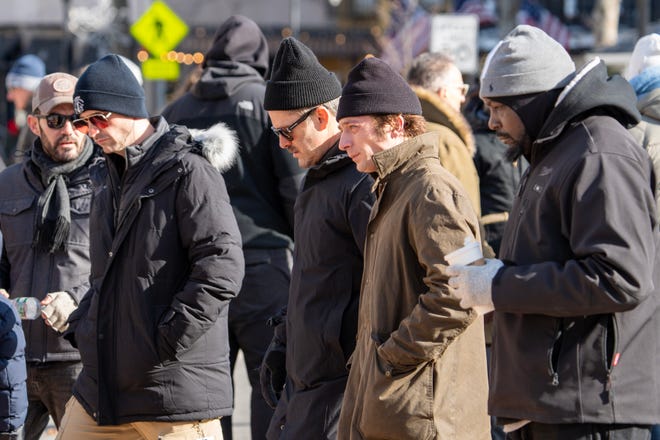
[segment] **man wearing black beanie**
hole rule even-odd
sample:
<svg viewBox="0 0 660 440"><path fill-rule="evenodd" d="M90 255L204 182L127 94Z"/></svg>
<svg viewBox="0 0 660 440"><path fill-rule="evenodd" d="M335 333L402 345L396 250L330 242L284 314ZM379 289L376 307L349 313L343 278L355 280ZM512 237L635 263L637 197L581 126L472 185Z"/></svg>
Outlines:
<svg viewBox="0 0 660 440"><path fill-rule="evenodd" d="M621 76L609 76L605 64L596 58L577 71L567 50L540 29L522 25L510 32L488 55L481 76L480 95L490 110L489 125L515 156L522 154L530 164L519 188L502 239L499 260L487 260L484 266L449 267L450 283L462 306L494 312L489 411L511 439L589 439L598 438L649 439L651 426L660 422L660 337L660 270L660 243L654 194L656 177L648 154L625 129L639 121L634 90Z"/></svg>
<svg viewBox="0 0 660 440"><path fill-rule="evenodd" d="M77 82L74 93L75 127L92 138L103 150L107 164L92 171L93 201L90 214L91 287L70 317L64 337L79 349L83 366L74 388L58 433L58 439L75 440L94 437L147 439L168 438L174 433L202 438L223 438L219 418L231 414L233 407L227 331L227 307L240 289L244 270L240 235L220 170L231 163L232 152L237 148L233 133L224 126L217 126L194 139L185 127L169 125L163 117L148 118L143 91L130 69L118 55L107 55L89 66Z"/></svg>
<svg viewBox="0 0 660 440"><path fill-rule="evenodd" d="M436 133L427 133L420 102L405 80L380 59L366 58L353 68L343 89L337 116L342 133L338 147L349 154L359 170L374 175L377 199L367 227L357 343L351 362L349 378L340 417L338 438L351 440L366 439L490 439L490 430L486 407L487 383L483 319L473 310L463 309L447 285L445 256L463 246L466 240L479 249L480 235L477 215L467 194L457 179L441 166L437 153L443 138Z"/></svg>
<svg viewBox="0 0 660 440"><path fill-rule="evenodd" d="M267 439L297 439L336 440L338 418L348 373L346 363L354 350L366 225L373 202L371 177L357 171L349 157L338 149L339 131L335 118L341 87L335 75L323 67L309 48L294 38L286 38L281 43L273 64L271 77L266 86L265 103L282 149L289 151L308 172L295 205L294 257L287 314L272 321L277 325L272 343L264 358L261 374L264 397L277 407L268 432Z"/></svg>

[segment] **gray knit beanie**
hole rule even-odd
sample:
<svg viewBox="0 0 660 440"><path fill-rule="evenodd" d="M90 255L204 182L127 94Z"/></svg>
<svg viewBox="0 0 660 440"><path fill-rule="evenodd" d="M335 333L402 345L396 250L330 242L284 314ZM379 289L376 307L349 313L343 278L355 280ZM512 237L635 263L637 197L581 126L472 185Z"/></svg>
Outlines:
<svg viewBox="0 0 660 440"><path fill-rule="evenodd" d="M340 96L341 92L341 84L335 75L320 64L314 53L301 42L292 37L287 37L281 43L273 62L271 76L266 85L264 108L268 110L293 110L316 106L326 103Z"/></svg>
<svg viewBox="0 0 660 440"><path fill-rule="evenodd" d="M543 92L562 87L568 84L575 74L575 65L566 50L557 42L540 29L527 25L519 25L494 47L487 57L482 72L481 79L480 98L490 98L506 96L515 96Z"/></svg>

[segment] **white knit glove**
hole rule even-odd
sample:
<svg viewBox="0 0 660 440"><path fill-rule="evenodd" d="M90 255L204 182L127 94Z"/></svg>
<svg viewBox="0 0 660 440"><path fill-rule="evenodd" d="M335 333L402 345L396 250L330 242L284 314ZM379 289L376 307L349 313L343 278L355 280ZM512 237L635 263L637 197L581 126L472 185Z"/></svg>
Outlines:
<svg viewBox="0 0 660 440"><path fill-rule="evenodd" d="M447 273L450 277L448 282L449 286L453 289L455 294L460 300L460 306L464 308L473 308L478 314L483 315L494 310L494 305L492 299L492 280L498 271L503 265L502 261L495 259L485 259L485 265L476 266L448 266Z"/></svg>
<svg viewBox="0 0 660 440"><path fill-rule="evenodd" d="M63 291L54 292L48 293L45 299L41 301L42 307L42 315L47 325L59 332L63 332L68 329L68 325L67 321L70 315L77 307L75 302L71 295Z"/></svg>

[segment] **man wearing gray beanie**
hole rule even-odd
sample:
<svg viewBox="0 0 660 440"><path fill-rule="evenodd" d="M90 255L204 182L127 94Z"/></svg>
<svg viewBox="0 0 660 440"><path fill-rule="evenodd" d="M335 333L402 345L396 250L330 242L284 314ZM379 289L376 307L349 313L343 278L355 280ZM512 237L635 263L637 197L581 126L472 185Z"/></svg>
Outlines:
<svg viewBox="0 0 660 440"><path fill-rule="evenodd" d="M294 209L294 253L287 311L269 321L275 326L275 334L261 368L261 383L263 396L276 408L267 435L269 440L282 439L336 439L340 408L348 374L346 364L354 349L366 226L373 201L371 177L356 170L350 158L338 149L339 131L335 115L342 87L334 74L323 67L309 48L295 38L283 39L274 60L270 80L266 83L265 103L281 148L290 152L300 165L308 170Z"/></svg>
<svg viewBox="0 0 660 440"><path fill-rule="evenodd" d="M660 273L658 269L660 244L654 195L655 176L649 156L625 129L639 121L634 92L624 78L608 75L605 64L597 58L576 72L567 52L540 29L519 25L490 52L483 67L480 95L490 110L489 126L510 149L512 158L522 153L530 165L518 191L502 241L499 260L487 260L484 266L449 266L450 284L464 307L495 312L490 379L489 410L511 439L585 439L600 438L645 439L650 437L650 426L660 421L660 337Z"/></svg>
<svg viewBox="0 0 660 440"><path fill-rule="evenodd" d="M359 321L356 348L350 361L350 372L339 423L338 438L347 440L376 439L416 440L421 439L490 439L490 424L486 411L487 377L483 320L476 312L461 308L457 297L452 295L447 284L445 256L463 246L466 240L480 252L480 235L477 215L470 199L460 182L440 164L438 152L448 137L427 131L419 99L403 78L380 59L371 57L363 60L351 70L342 92L337 117L342 131L339 147L351 157L360 171L372 174L377 179L374 188L377 198L367 228Z"/></svg>
<svg viewBox="0 0 660 440"><path fill-rule="evenodd" d="M220 170L231 164L232 153L237 148L233 133L225 125L215 126L196 138L184 126L169 125L163 117L148 118L144 94L134 74L119 56L111 54L90 65L76 83L73 102L78 118L72 122L77 130L87 134L104 150L105 166L92 169L93 202L90 211L90 288L69 318L64 337L79 349L83 367L77 379L58 432L58 440L90 438L223 438L219 419L232 413L232 391L227 330L227 308L240 289L245 268L240 235Z"/></svg>

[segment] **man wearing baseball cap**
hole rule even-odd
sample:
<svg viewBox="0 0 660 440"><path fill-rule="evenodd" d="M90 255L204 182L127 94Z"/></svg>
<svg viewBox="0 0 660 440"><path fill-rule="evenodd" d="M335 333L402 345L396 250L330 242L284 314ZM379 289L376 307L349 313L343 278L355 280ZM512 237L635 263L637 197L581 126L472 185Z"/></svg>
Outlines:
<svg viewBox="0 0 660 440"><path fill-rule="evenodd" d="M36 137L24 162L10 166L0 174L0 228L4 241L0 271L0 293L10 297L35 297L41 301L44 313L38 319L22 321L27 343L25 355L27 365L29 407L24 429L26 439L37 439L46 427L50 415L58 428L64 412L65 404L71 395L71 389L81 369L79 352L58 333L66 328L66 320L87 290L90 267L88 251L89 223L89 210L91 199L89 168L99 159L89 138L73 128L73 95L77 78L65 73L54 73L44 77L39 83L32 97L33 112L27 118L28 127Z"/></svg>

